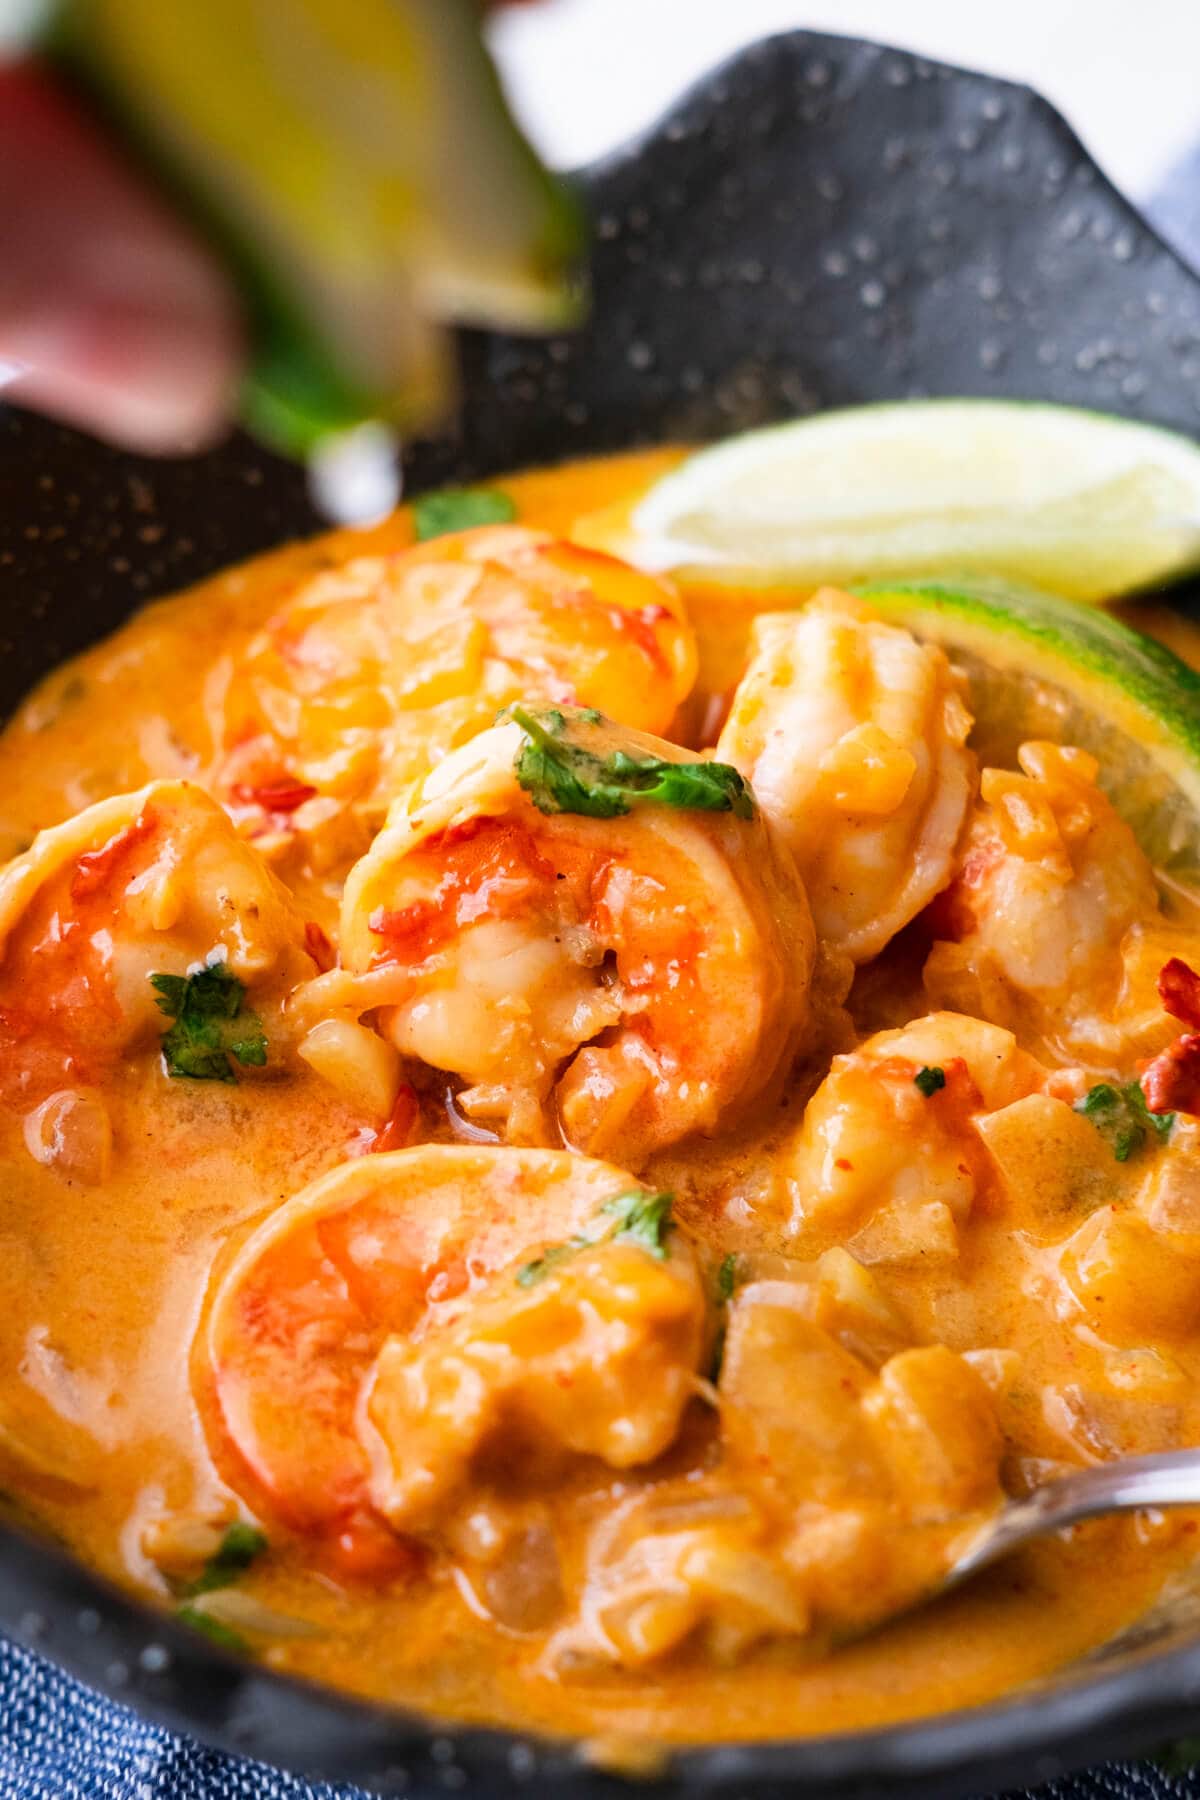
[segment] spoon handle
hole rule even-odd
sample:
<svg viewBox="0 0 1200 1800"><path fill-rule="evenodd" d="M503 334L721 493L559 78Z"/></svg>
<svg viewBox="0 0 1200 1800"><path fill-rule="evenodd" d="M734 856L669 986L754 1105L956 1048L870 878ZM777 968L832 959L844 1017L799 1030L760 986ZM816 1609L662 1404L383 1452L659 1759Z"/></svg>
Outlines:
<svg viewBox="0 0 1200 1800"><path fill-rule="evenodd" d="M1200 1506L1200 1448L1117 1460L1052 1482L1021 1499L1009 1502L955 1563L949 1579L955 1584L1028 1540L1107 1513L1149 1507Z"/></svg>

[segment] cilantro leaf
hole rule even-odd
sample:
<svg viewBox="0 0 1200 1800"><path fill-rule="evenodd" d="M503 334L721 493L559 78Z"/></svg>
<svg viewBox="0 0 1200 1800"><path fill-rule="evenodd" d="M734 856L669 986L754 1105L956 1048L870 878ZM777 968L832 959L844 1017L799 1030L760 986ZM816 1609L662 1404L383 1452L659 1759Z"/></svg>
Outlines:
<svg viewBox="0 0 1200 1800"><path fill-rule="evenodd" d="M514 764L517 780L539 810L547 814L570 813L603 818L623 816L639 803L662 804L685 810L730 811L744 820L753 817L756 805L744 777L730 765L716 762L676 763L653 755L636 756L619 749L603 757L570 740L563 713L551 710L538 717L515 705L510 714L526 735ZM578 717L592 724L597 717L591 709Z"/></svg>
<svg viewBox="0 0 1200 1800"><path fill-rule="evenodd" d="M183 977L159 972L150 976L160 1010L173 1022L162 1038L162 1051L167 1074L171 1077L229 1082L237 1080L230 1058L245 1066L263 1066L267 1060L267 1041L257 1014L243 1007L245 987L218 959Z"/></svg>
<svg viewBox="0 0 1200 1800"><path fill-rule="evenodd" d="M604 1204L602 1212L616 1216L617 1223L612 1236L630 1238L659 1259L666 1259L666 1235L671 1225L671 1212L674 1196L669 1192L650 1192L634 1190L616 1196Z"/></svg>
<svg viewBox="0 0 1200 1800"><path fill-rule="evenodd" d="M545 814L568 813L601 818L617 817L630 811L628 803L618 790L602 781L602 760L586 751L557 740L566 723L561 712L547 712L540 721L519 707L512 707L512 716L527 736L514 765L519 784L531 797L536 807Z"/></svg>
<svg viewBox="0 0 1200 1800"><path fill-rule="evenodd" d="M935 1093L945 1088L946 1080L944 1070L939 1066L923 1066L914 1077L914 1084L925 1098L930 1098Z"/></svg>
<svg viewBox="0 0 1200 1800"><path fill-rule="evenodd" d="M737 1255L731 1252L722 1260L717 1270L715 1284L715 1298L718 1311L716 1328L714 1334L708 1374L708 1379L714 1386L719 1382L723 1366L727 1335L728 1305L734 1294L737 1283Z"/></svg>
<svg viewBox="0 0 1200 1800"><path fill-rule="evenodd" d="M200 1575L183 1590L188 1597L194 1597L229 1585L267 1549L268 1541L261 1529L238 1519L229 1525L216 1552L208 1559Z"/></svg>
<svg viewBox="0 0 1200 1800"><path fill-rule="evenodd" d="M212 1641L227 1650L244 1654L249 1652L249 1645L243 1637L221 1621L197 1607L186 1605L179 1608L176 1617L183 1623L206 1636Z"/></svg>
<svg viewBox="0 0 1200 1800"><path fill-rule="evenodd" d="M517 1271L516 1280L518 1287L527 1288L537 1285L562 1261L588 1246L592 1240L582 1236L577 1236L565 1241L551 1245L538 1257L522 1265Z"/></svg>
<svg viewBox="0 0 1200 1800"><path fill-rule="evenodd" d="M515 519L517 509L511 497L501 490L482 488L449 488L418 497L412 509L416 539L420 542L450 533L488 524L507 523Z"/></svg>
<svg viewBox="0 0 1200 1800"><path fill-rule="evenodd" d="M594 1235L582 1233L562 1242L548 1246L539 1256L524 1264L516 1271L516 1284L524 1289L535 1286L563 1261L582 1250L623 1237L631 1238L659 1260L666 1257L665 1238L671 1224L670 1215L674 1197L672 1193L632 1190L615 1196L602 1206L597 1218L610 1214L615 1221L607 1230Z"/></svg>
<svg viewBox="0 0 1200 1800"><path fill-rule="evenodd" d="M1151 1133L1161 1141L1167 1138L1175 1122L1175 1113L1153 1114L1148 1109L1140 1081L1136 1080L1122 1086L1106 1083L1095 1084L1073 1109L1084 1116L1112 1144L1115 1161L1123 1163L1146 1142Z"/></svg>

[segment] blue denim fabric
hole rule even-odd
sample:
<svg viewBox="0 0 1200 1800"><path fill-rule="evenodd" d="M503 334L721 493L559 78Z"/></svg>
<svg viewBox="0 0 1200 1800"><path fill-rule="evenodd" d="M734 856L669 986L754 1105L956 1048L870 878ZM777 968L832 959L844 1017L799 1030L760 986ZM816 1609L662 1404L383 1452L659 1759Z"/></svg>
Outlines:
<svg viewBox="0 0 1200 1800"><path fill-rule="evenodd" d="M136 1714L81 1685L41 1658L0 1639L0 1800L363 1800L361 1789L317 1784L211 1750L141 1720Z"/></svg>
<svg viewBox="0 0 1200 1800"><path fill-rule="evenodd" d="M0 1640L0 1800L367 1800L359 1788L308 1782L258 1764L214 1751L145 1722L128 1709L99 1696L41 1658ZM1200 1800L1200 1773L1172 1777L1149 1765L1114 1765L1039 1788L1037 1800ZM1023 1800L1013 1794L1001 1800Z"/></svg>

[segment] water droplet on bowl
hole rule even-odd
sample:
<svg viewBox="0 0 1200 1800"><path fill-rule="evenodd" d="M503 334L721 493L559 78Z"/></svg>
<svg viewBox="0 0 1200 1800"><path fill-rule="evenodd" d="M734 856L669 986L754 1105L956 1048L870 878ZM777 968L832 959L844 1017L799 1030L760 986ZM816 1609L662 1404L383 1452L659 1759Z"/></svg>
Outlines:
<svg viewBox="0 0 1200 1800"><path fill-rule="evenodd" d="M519 1742L511 1745L508 1751L508 1766L513 1776L519 1779L525 1779L535 1771L537 1760L536 1755L531 1746Z"/></svg>
<svg viewBox="0 0 1200 1800"><path fill-rule="evenodd" d="M319 440L309 455L307 469L309 493L315 507L334 524L364 526L379 522L398 506L402 489L398 441L390 428L377 421L369 421L343 432L333 433Z"/></svg>

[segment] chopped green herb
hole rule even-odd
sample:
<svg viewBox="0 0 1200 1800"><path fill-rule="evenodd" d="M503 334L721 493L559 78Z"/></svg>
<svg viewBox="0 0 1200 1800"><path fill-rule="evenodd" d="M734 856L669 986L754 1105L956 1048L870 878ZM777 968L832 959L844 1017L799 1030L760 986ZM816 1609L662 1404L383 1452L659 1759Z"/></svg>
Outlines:
<svg viewBox="0 0 1200 1800"><path fill-rule="evenodd" d="M449 488L419 497L413 504L413 519L417 541L425 541L446 534L488 524L508 523L515 519L517 509L512 499L501 490L484 488Z"/></svg>
<svg viewBox="0 0 1200 1800"><path fill-rule="evenodd" d="M616 1196L605 1204L601 1211L615 1216L618 1221L612 1236L631 1238L656 1257L663 1259L666 1255L666 1236L671 1224L671 1212L674 1195L669 1192L646 1192L635 1190Z"/></svg>
<svg viewBox="0 0 1200 1800"><path fill-rule="evenodd" d="M264 1533L258 1528L244 1521L235 1521L228 1527L216 1552L207 1561L201 1574L183 1590L188 1597L194 1597L229 1585L266 1550L268 1541Z"/></svg>
<svg viewBox="0 0 1200 1800"><path fill-rule="evenodd" d="M244 985L218 960L184 977L159 972L150 976L160 1010L174 1022L162 1038L162 1050L167 1074L171 1077L232 1082L236 1079L231 1059L244 1066L263 1066L267 1060L267 1041L257 1014L243 1007Z"/></svg>
<svg viewBox="0 0 1200 1800"><path fill-rule="evenodd" d="M580 1251L620 1237L630 1237L651 1254L661 1259L666 1255L665 1238L669 1229L673 1197L671 1193L634 1190L613 1197L603 1205L598 1216L613 1215L616 1222L607 1230L594 1235L579 1234L566 1241L549 1246L536 1258L522 1265L515 1277L518 1287L527 1288L537 1285L561 1262Z"/></svg>
<svg viewBox="0 0 1200 1800"><path fill-rule="evenodd" d="M197 1607L186 1605L179 1608L176 1617L183 1623L203 1634L222 1647L233 1652L244 1653L249 1652L249 1645L241 1635L219 1620Z"/></svg>
<svg viewBox="0 0 1200 1800"><path fill-rule="evenodd" d="M720 1310L714 1337L709 1373L709 1379L714 1385L718 1383L723 1365L727 1331L727 1308L737 1286L737 1256L731 1252L722 1260L717 1270L715 1285L716 1304Z"/></svg>
<svg viewBox="0 0 1200 1800"><path fill-rule="evenodd" d="M945 1088L946 1080L944 1070L939 1066L923 1066L914 1077L914 1083L924 1097L929 1098L935 1093Z"/></svg>
<svg viewBox="0 0 1200 1800"><path fill-rule="evenodd" d="M1135 1080L1122 1086L1106 1083L1095 1084L1074 1107L1112 1144L1115 1161L1123 1163L1152 1136L1167 1139L1175 1121L1175 1113L1153 1114L1149 1110L1139 1081Z"/></svg>
<svg viewBox="0 0 1200 1800"><path fill-rule="evenodd" d="M540 811L548 814L569 813L602 818L622 816L639 803L663 804L686 810L731 811L740 818L752 818L755 809L752 795L742 775L729 765L715 762L676 763L654 756L635 756L619 749L601 757L564 736L567 724L561 711L548 711L536 717L517 705L510 712L527 736L514 764L518 780ZM592 724L597 720L591 709L578 717Z"/></svg>
<svg viewBox="0 0 1200 1800"><path fill-rule="evenodd" d="M593 1241L583 1236L576 1236L569 1240L549 1246L540 1256L521 1266L516 1275L517 1285L523 1288L535 1286L550 1273L557 1264L588 1246Z"/></svg>
<svg viewBox="0 0 1200 1800"><path fill-rule="evenodd" d="M519 707L512 708L512 716L527 736L514 764L519 784L530 795L538 809L545 813L569 813L608 819L629 812L628 802L619 792L599 781L602 760L577 747L558 740L566 724L562 712L548 711L538 720Z"/></svg>

